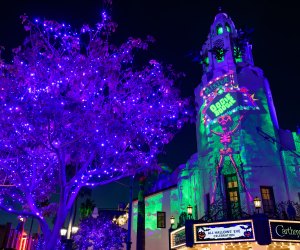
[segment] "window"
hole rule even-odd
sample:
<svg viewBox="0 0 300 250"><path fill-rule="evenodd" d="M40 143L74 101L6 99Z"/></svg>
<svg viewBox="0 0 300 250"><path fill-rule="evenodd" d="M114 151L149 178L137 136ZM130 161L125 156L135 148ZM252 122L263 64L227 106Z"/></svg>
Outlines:
<svg viewBox="0 0 300 250"><path fill-rule="evenodd" d="M217 35L219 35L223 34L223 27L220 25L218 25L217 28Z"/></svg>
<svg viewBox="0 0 300 250"><path fill-rule="evenodd" d="M231 29L228 23L225 24L226 30L229 34L231 31Z"/></svg>
<svg viewBox="0 0 300 250"><path fill-rule="evenodd" d="M242 58L236 58L235 61L237 63L239 63L243 61Z"/></svg>
<svg viewBox="0 0 300 250"><path fill-rule="evenodd" d="M230 198L229 196L230 202L237 202L238 200L238 195L237 191L229 191L229 194Z"/></svg>
<svg viewBox="0 0 300 250"><path fill-rule="evenodd" d="M200 63L203 64L206 68L209 64L209 60L208 53L207 51L203 54L201 54L201 55Z"/></svg>
<svg viewBox="0 0 300 250"><path fill-rule="evenodd" d="M274 215L275 211L275 201L274 197L273 188L269 186L261 186L260 189L261 191L262 203L264 211L265 214L270 215Z"/></svg>
<svg viewBox="0 0 300 250"><path fill-rule="evenodd" d="M224 48L224 40L221 38L219 38L213 42L212 47L210 50L207 50L212 53L212 54L218 62L220 62L224 61L225 54L227 53L228 49Z"/></svg>
<svg viewBox="0 0 300 250"><path fill-rule="evenodd" d="M243 52L241 48L237 46L234 46L234 54L235 62L237 63L242 62L242 60Z"/></svg>
<svg viewBox="0 0 300 250"><path fill-rule="evenodd" d="M225 185L227 205L227 212L228 218L234 219L238 219L240 217L241 207L240 205L239 188L237 176L236 174L225 175Z"/></svg>
<svg viewBox="0 0 300 250"><path fill-rule="evenodd" d="M166 213L164 212L157 212L157 228L166 228Z"/></svg>
<svg viewBox="0 0 300 250"><path fill-rule="evenodd" d="M219 63L224 61L224 56L223 56L219 59L217 59L218 64Z"/></svg>
<svg viewBox="0 0 300 250"><path fill-rule="evenodd" d="M209 64L209 57L205 57L204 60L205 65L208 66Z"/></svg>
<svg viewBox="0 0 300 250"><path fill-rule="evenodd" d="M227 182L228 180L227 184L229 189L238 187L237 179L236 176L228 176Z"/></svg>

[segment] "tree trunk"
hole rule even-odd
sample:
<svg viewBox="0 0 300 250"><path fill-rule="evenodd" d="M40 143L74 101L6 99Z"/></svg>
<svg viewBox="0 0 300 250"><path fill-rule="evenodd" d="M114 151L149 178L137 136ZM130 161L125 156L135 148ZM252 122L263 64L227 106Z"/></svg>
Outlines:
<svg viewBox="0 0 300 250"><path fill-rule="evenodd" d="M138 209L137 228L137 244L136 249L141 250L145 250L145 197L144 193L145 185L145 176L141 176L139 180L139 184L138 203Z"/></svg>
<svg viewBox="0 0 300 250"><path fill-rule="evenodd" d="M44 235L45 246L45 250L53 250L57 249L57 244L60 239L60 229L62 228L67 216L68 212L69 211L65 211L65 208L62 206L63 207L59 208L57 215L52 231L51 231L47 234Z"/></svg>

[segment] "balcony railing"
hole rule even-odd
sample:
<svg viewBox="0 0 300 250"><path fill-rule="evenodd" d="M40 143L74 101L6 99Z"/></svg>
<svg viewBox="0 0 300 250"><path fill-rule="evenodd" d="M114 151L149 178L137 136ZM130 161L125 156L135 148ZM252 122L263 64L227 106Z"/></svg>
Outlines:
<svg viewBox="0 0 300 250"><path fill-rule="evenodd" d="M198 220L205 222L211 222L222 221L233 220L246 219L251 217L252 215L245 212L241 209L241 207L236 204L232 204L228 207L227 202L221 199L214 202L210 207L209 211L202 217ZM282 201L277 203L272 212L264 212L263 208L261 208L261 213L265 213L268 217L273 219L290 220L300 220L300 204L296 202L292 201Z"/></svg>

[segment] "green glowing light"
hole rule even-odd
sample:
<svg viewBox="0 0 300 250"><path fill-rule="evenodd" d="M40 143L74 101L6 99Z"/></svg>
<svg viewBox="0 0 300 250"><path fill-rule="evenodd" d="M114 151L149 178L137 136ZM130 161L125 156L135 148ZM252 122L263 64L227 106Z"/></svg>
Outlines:
<svg viewBox="0 0 300 250"><path fill-rule="evenodd" d="M223 90L222 88L218 90L218 93L219 95L223 93L224 92L224 88Z"/></svg>
<svg viewBox="0 0 300 250"><path fill-rule="evenodd" d="M157 211L163 211L162 205L163 203L162 201L163 197L163 193L158 193L148 198L147 201L145 209L146 218L148 218L145 221L145 228L149 230L155 231L156 230L161 230L157 228Z"/></svg>
<svg viewBox="0 0 300 250"><path fill-rule="evenodd" d="M297 152L300 152L300 134L298 134L295 132L293 132L293 137L296 149Z"/></svg>
<svg viewBox="0 0 300 250"><path fill-rule="evenodd" d="M136 234L137 230L137 215L138 211L137 206L137 202L133 204L133 212L132 210L133 221L132 226L133 224L133 230Z"/></svg>
<svg viewBox="0 0 300 250"><path fill-rule="evenodd" d="M206 65L209 65L209 57L205 57L204 62Z"/></svg>
<svg viewBox="0 0 300 250"><path fill-rule="evenodd" d="M242 57L243 53L240 47L234 46L234 52L235 62L237 63L242 62Z"/></svg>
<svg viewBox="0 0 300 250"><path fill-rule="evenodd" d="M219 59L217 59L217 62L223 62L224 60L224 56L223 56Z"/></svg>
<svg viewBox="0 0 300 250"><path fill-rule="evenodd" d="M229 25L227 24L225 24L226 29L229 34L231 31L231 29Z"/></svg>
<svg viewBox="0 0 300 250"><path fill-rule="evenodd" d="M217 34L219 35L223 34L223 27L222 26L218 26L217 29Z"/></svg>

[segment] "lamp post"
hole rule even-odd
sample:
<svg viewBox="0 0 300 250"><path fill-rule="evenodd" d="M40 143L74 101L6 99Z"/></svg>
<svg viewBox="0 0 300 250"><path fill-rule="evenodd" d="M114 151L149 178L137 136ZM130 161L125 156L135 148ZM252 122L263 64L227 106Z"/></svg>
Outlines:
<svg viewBox="0 0 300 250"><path fill-rule="evenodd" d="M172 229L172 228L175 223L175 217L172 215L170 218L170 223L171 225L170 229Z"/></svg>
<svg viewBox="0 0 300 250"><path fill-rule="evenodd" d="M67 233L69 231L65 228L61 228L60 230L61 240L62 244L66 250L70 249L68 248L68 244Z"/></svg>
<svg viewBox="0 0 300 250"><path fill-rule="evenodd" d="M192 212L193 214L193 207L190 205L188 205L187 208L188 219L193 219Z"/></svg>
<svg viewBox="0 0 300 250"><path fill-rule="evenodd" d="M175 217L172 215L170 218L170 228L168 230L169 246L169 249L171 249L171 234L173 230L173 226L175 223Z"/></svg>
<svg viewBox="0 0 300 250"><path fill-rule="evenodd" d="M257 214L259 214L259 210L261 207L261 199L259 197L255 197L253 201L254 203L255 209L257 210Z"/></svg>

